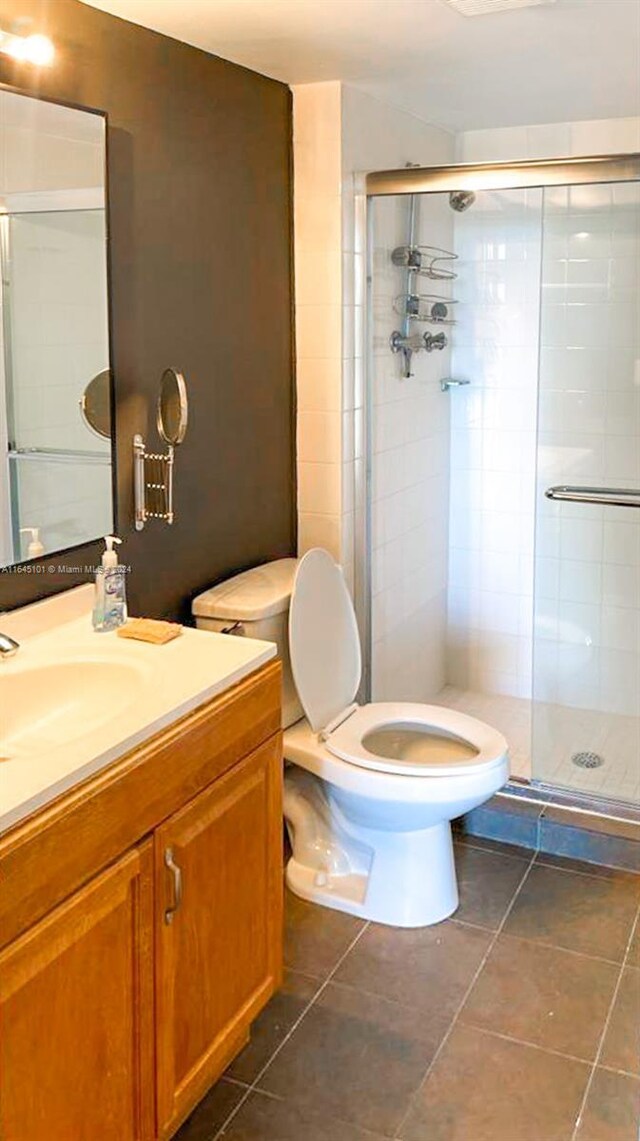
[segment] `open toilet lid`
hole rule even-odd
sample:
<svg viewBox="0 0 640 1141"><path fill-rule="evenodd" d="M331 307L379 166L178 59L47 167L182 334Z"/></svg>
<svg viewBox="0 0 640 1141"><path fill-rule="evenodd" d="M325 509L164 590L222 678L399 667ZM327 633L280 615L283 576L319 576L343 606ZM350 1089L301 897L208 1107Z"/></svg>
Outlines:
<svg viewBox="0 0 640 1141"><path fill-rule="evenodd" d="M325 550L316 547L305 554L298 566L292 592L289 619L289 641L292 670L298 694L306 715L314 731L320 731L353 702L360 683L361 673L361 650L355 612L340 568Z"/></svg>

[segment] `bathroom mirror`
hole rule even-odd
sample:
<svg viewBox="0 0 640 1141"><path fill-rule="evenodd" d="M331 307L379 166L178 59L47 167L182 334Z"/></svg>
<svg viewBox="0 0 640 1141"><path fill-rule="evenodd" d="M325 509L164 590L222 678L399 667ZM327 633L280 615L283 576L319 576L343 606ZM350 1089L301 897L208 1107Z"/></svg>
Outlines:
<svg viewBox="0 0 640 1141"><path fill-rule="evenodd" d="M0 90L0 242L2 318L0 356L0 567L16 564L38 555L65 550L113 531L111 398L112 394L109 349L106 209L105 204L105 117L101 113L74 108L6 90ZM40 537L36 545L31 538L34 528Z"/></svg>
<svg viewBox="0 0 640 1141"><path fill-rule="evenodd" d="M162 375L157 405L157 426L159 433L164 441L171 446L177 446L184 440L188 421L188 405L186 385L182 373L172 368L167 368Z"/></svg>

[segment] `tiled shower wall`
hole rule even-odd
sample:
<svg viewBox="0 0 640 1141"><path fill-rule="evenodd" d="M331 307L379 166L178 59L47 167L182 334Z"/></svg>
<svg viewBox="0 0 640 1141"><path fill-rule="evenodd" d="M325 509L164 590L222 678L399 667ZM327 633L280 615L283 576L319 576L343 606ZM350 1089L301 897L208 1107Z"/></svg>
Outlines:
<svg viewBox="0 0 640 1141"><path fill-rule="evenodd" d="M371 501L372 523L372 694L374 700L424 701L434 697L444 685L448 546L450 394L441 392L440 380L450 375L450 349L413 355L411 378L403 377L403 359L390 353L389 336L401 326L401 317L393 310L406 286L406 274L392 264L392 249L407 244L408 198L390 197L376 201L374 221L373 282L373 418ZM443 196L423 197L420 204L419 243L451 249L453 239L453 215ZM452 296L451 285L419 278L420 291ZM413 330L437 332L433 327L415 323Z"/></svg>
<svg viewBox="0 0 640 1141"><path fill-rule="evenodd" d="M566 483L637 488L640 484L640 196L638 184L561 188L545 191L540 374L540 434L536 584L538 619L536 627L535 697L581 709L593 709L637 718L640 714L640 519L635 509L552 502L544 497L545 486Z"/></svg>
<svg viewBox="0 0 640 1141"><path fill-rule="evenodd" d="M452 332L452 375L469 383L451 391L451 495L447 645L447 681L459 688L524 697L531 694L535 464L541 233L541 190L482 193L465 213L455 215L454 248L459 257L455 290L460 300L455 309L457 323Z"/></svg>

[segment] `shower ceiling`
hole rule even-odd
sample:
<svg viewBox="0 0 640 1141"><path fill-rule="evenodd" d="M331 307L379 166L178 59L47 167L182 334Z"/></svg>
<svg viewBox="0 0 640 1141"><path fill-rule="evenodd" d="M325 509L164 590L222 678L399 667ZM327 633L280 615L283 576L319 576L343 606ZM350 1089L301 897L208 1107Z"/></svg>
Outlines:
<svg viewBox="0 0 640 1141"><path fill-rule="evenodd" d="M443 0L279 0L121 0L88 0L93 6L174 37L288 83L297 84L336 79L352 83L376 97L451 130L634 116L640 104L640 5L634 0L564 0L484 14L470 20Z"/></svg>

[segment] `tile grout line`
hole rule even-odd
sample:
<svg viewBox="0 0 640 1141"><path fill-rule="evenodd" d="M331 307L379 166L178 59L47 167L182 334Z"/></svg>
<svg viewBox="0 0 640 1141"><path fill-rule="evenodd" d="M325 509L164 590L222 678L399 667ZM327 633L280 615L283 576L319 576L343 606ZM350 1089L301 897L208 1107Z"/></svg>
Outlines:
<svg viewBox="0 0 640 1141"><path fill-rule="evenodd" d="M602 955L598 955L583 951L578 951L559 943L547 942L541 939L530 936L507 934L505 938L532 945L547 950L552 950L593 962L605 964L619 968L620 966L620 959L608 959Z"/></svg>
<svg viewBox="0 0 640 1141"><path fill-rule="evenodd" d="M592 879L596 879L606 882L615 877L610 877L585 870L572 867L564 867L557 863L551 862L555 859L572 859L572 857L555 857L553 853L547 853L539 851L536 854L536 861L537 866L551 868L568 874L572 874ZM635 870L617 865L601 864L594 864L594 867L604 868L612 872L622 874L623 877L634 877L638 878L638 874Z"/></svg>
<svg viewBox="0 0 640 1141"><path fill-rule="evenodd" d="M477 839L482 840L482 837L472 837L470 841L465 837L454 837L453 841L454 847L463 847L509 859L518 860L523 863L527 863L531 858L531 853L536 854L538 850L525 845L516 845L508 841L497 841L490 837L485 838L492 843L503 847L518 848L519 852L507 851L502 851L497 847L494 848L481 843L473 843L473 839ZM521 850L522 855L518 854Z"/></svg>
<svg viewBox="0 0 640 1141"><path fill-rule="evenodd" d="M253 1092L259 1088L259 1082L270 1066L329 984L343 962L369 927L370 923L366 921L363 926L350 943L316 992L306 1005L285 1036L256 1075L253 1081L247 1088L243 1096L227 1117L214 1136L213 1141L218 1141L222 1139L227 1128Z"/></svg>
<svg viewBox="0 0 640 1141"><path fill-rule="evenodd" d="M566 859L571 861L574 857L557 856L553 853L547 852L538 847L532 848L523 846L521 851L532 853L537 866L550 867L559 871L606 881L608 877L599 874L595 871L589 871L584 868L566 867L554 862L554 860ZM513 860L518 860L523 863L527 862L531 859L530 855L519 855L511 851L504 852L479 844L475 844L465 839L454 839L454 845ZM604 864L593 862L593 868L602 868L631 877L638 876L638 872L631 868L613 864ZM494 843L509 845L510 841L494 841ZM518 846L511 843L511 847ZM588 864L588 860L581 863Z"/></svg>
<svg viewBox="0 0 640 1141"><path fill-rule="evenodd" d="M462 1010L499 937L515 903L528 877L535 860L535 851L526 867L507 909L486 950L484 955L469 984L457 1008L452 1020L425 1073L415 1094L417 1094L424 1085L433 1070L438 1059L450 1037ZM401 1132L413 1107L415 1093L411 1098L407 1110L395 1131L394 1138L399 1141Z"/></svg>
<svg viewBox="0 0 640 1141"><path fill-rule="evenodd" d="M619 968L621 960L607 958L602 955L598 955L584 951L578 951L558 943L544 941L530 936L507 934L505 938L529 944L549 950L554 950L591 961L610 965ZM493 929L462 920L450 919L449 921L457 925L477 931L493 934ZM534 867L541 866L534 862Z"/></svg>
<svg viewBox="0 0 640 1141"><path fill-rule="evenodd" d="M606 1037L611 1021L614 1009L622 983L624 972L627 967L630 952L636 931L640 924L640 907L639 905L627 942L625 952L620 968L618 976L595 1056L581 1103L578 1112L573 1132L571 1136L571 1141L577 1140L588 1098L602 1054Z"/></svg>
<svg viewBox="0 0 640 1141"><path fill-rule="evenodd" d="M623 1069L602 1063L600 1063L598 1068L612 1074L626 1077L630 1077L638 1081L638 1075L635 1071ZM627 968L628 969L635 969L633 968Z"/></svg>
<svg viewBox="0 0 640 1141"><path fill-rule="evenodd" d="M593 1063L591 1059L572 1054L555 1048L542 1045L524 1038L519 1038L473 1022L464 1021L461 1025L492 1037L531 1049L582 1064L591 1067ZM628 1073L625 1071L617 1071L621 1073Z"/></svg>

